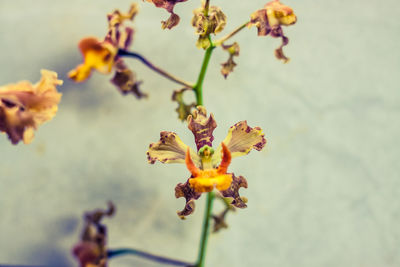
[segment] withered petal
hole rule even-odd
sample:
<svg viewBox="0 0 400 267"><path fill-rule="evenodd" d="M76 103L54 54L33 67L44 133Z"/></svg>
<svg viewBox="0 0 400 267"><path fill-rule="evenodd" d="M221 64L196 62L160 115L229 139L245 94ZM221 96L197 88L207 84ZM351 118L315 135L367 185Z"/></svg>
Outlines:
<svg viewBox="0 0 400 267"><path fill-rule="evenodd" d="M248 27L256 26L258 31L258 36L265 36L269 34L271 30L267 15L267 11L264 9L260 9L262 10L258 10L251 14L251 17L250 22L248 25Z"/></svg>
<svg viewBox="0 0 400 267"><path fill-rule="evenodd" d="M170 17L166 20L161 22L162 26L162 29L171 29L176 26L179 22L180 21L180 17L176 14L175 13L171 13Z"/></svg>
<svg viewBox="0 0 400 267"><path fill-rule="evenodd" d="M177 3L181 2L185 2L188 0L147 0L145 1L153 3L156 7L165 9L170 13L171 13L170 17L165 21L162 21L162 28L165 29L167 28L170 29L176 26L179 22L179 16L173 12L174 7Z"/></svg>
<svg viewBox="0 0 400 267"><path fill-rule="evenodd" d="M137 99L145 98L148 96L147 94L142 92L139 87L142 82L136 80L136 76L134 72L129 69L123 62L120 58L116 64L116 71L114 76L111 80L111 81L119 90L123 95L130 94L130 93L135 95Z"/></svg>
<svg viewBox="0 0 400 267"><path fill-rule="evenodd" d="M228 225L225 219L226 216L230 209L225 209L225 210L221 212L221 213L217 215L213 215L212 218L214 221L213 232L215 233L221 230L221 229L225 229L228 228Z"/></svg>
<svg viewBox="0 0 400 267"><path fill-rule="evenodd" d="M81 240L78 244L74 246L73 251L74 256L78 259L81 267L95 266L98 267L106 267L107 263L107 227L101 223L102 219L106 216L112 216L115 212L115 207L112 202L108 202L108 207L106 210L100 209L96 209L92 211L86 212L84 215L85 225L81 235Z"/></svg>
<svg viewBox="0 0 400 267"><path fill-rule="evenodd" d="M237 42L234 43L230 45L222 45L222 48L229 53L229 57L227 61L221 64L222 66L221 73L224 77L226 79L228 75L232 72L233 72L234 67L237 65L234 61L234 57L237 56L239 56L240 48Z"/></svg>
<svg viewBox="0 0 400 267"><path fill-rule="evenodd" d="M282 43L279 48L275 49L275 56L279 59L284 61L285 64L290 59L286 57L283 52L283 46L288 45L288 38L284 36L283 31L281 26L289 26L295 24L297 20L297 18L293 11L290 7L283 4L278 0L274 0L266 4L263 9L258 10L251 14L251 19L248 25L249 27L253 26L257 27L259 36L264 36L269 35L272 37L277 38L282 37Z"/></svg>
<svg viewBox="0 0 400 267"><path fill-rule="evenodd" d="M186 87L179 90L175 90L173 93L172 97L172 101L174 101L178 103L178 107L175 109L178 114L178 118L182 121L185 121L187 118L191 113L191 111L196 105L194 102L190 104L187 104L184 102L183 95L185 91L192 91L192 88L188 88Z"/></svg>

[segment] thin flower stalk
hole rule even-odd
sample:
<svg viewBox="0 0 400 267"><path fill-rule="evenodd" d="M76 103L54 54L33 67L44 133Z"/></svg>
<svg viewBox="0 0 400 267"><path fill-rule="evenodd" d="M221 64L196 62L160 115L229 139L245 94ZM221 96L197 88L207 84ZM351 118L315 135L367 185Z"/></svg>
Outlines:
<svg viewBox="0 0 400 267"><path fill-rule="evenodd" d="M192 88L195 86L191 84L190 83L179 78L165 71L159 67L156 66L147 59L141 55L137 53L128 51L126 50L121 49L118 51L118 55L123 57L124 56L132 57L138 59L144 64L152 70L172 81L187 87Z"/></svg>
<svg viewBox="0 0 400 267"><path fill-rule="evenodd" d="M214 44L215 46L219 46L223 44L226 41L235 35L243 29L247 27L250 21L248 21L242 24L242 25L238 27L230 33L220 39L215 41Z"/></svg>
<svg viewBox="0 0 400 267"><path fill-rule="evenodd" d="M186 262L165 257L156 255L143 251L135 249L129 248L122 248L118 249L108 250L107 254L109 259L115 257L123 255L133 255L166 265L191 267L196 266L191 263Z"/></svg>

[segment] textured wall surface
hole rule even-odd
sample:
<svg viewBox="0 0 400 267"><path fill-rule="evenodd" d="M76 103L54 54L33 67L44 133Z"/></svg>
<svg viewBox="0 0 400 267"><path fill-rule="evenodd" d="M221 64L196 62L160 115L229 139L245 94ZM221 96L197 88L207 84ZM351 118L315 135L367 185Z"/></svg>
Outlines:
<svg viewBox="0 0 400 267"><path fill-rule="evenodd" d="M397 15L400 11L399 1L298 1L288 0L283 2L293 7L298 17L297 25L284 29L291 41L284 51L292 59L288 65L274 59L273 51L281 40L256 36L256 29L245 30L234 38L242 47L234 73L225 81L218 71L227 54L217 50L211 61L204 86L204 101L208 111L213 112L218 123L215 133L217 144L225 137L228 127L241 120L247 120L250 126L261 126L267 134L268 146L261 152L252 151L248 156L233 160L230 170L247 178L250 187L240 192L249 199L248 208L228 216L230 228L210 237L207 262L212 267L266 266L277 267L400 266L400 206L398 201L400 193L399 167L400 105L399 77L400 65L400 26ZM147 100L138 101L132 96L121 96L109 82L110 77L96 73L85 84L75 84L67 79L66 73L82 60L76 44L84 35L104 36L107 24L105 14L116 8L127 9L131 1L81 0L60 1L40 0L0 0L0 85L24 79L37 82L41 68L54 69L65 82L61 89L64 95L57 116L50 122L40 127L32 144L12 146L4 134L0 136L0 263L25 264L45 264L64 267L77 265L69 252L79 236L82 225L81 216L83 211L105 206L106 200L113 200L118 208L117 215L107 221L110 247L130 246L177 258L191 260L196 259L205 197L198 200L196 212L185 221L179 220L175 212L183 207L185 201L174 198L174 186L189 177L184 165L147 164L145 153L149 143L157 141L161 130L176 131L187 144L194 144L190 131L176 119L175 104L170 101L172 91L180 87L157 75L133 59L126 60L143 81L142 89L151 95ZM196 38L190 25L192 10L200 5L198 0L191 0L176 6L176 12L181 15L181 25L170 31L160 30L160 21L169 15L164 11L140 0L141 11L134 22L137 30L132 49L146 56L156 64L187 80L196 80L203 53L194 46ZM261 0L211 0L222 8L228 16L227 33L248 19L249 15L265 3ZM159 266L130 256L113 260L109 266Z"/></svg>

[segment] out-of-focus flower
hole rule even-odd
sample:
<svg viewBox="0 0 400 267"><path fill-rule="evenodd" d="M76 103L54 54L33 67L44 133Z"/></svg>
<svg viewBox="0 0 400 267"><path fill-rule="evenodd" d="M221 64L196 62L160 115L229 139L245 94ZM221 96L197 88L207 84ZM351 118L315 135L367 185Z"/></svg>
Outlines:
<svg viewBox="0 0 400 267"><path fill-rule="evenodd" d="M227 61L226 62L221 64L222 65L221 72L225 79L226 79L228 75L232 72L233 72L234 67L237 65L233 60L235 56L239 56L240 48L237 42L235 42L231 45L222 45L222 48L229 53L229 57Z"/></svg>
<svg viewBox="0 0 400 267"><path fill-rule="evenodd" d="M259 36L265 36L269 35L276 38L281 36L282 40L282 43L280 47L274 51L277 58L282 60L286 63L289 59L284 54L282 48L288 44L289 40L284 34L281 26L287 26L295 24L297 20L292 8L281 3L280 4L280 0L274 0L267 3L264 8L257 11L251 14L251 19L248 25L249 27L253 26L257 27Z"/></svg>
<svg viewBox="0 0 400 267"><path fill-rule="evenodd" d="M161 22L162 24L162 28L165 29L171 29L176 26L179 22L180 21L180 17L176 14L173 11L175 4L179 3L180 2L185 2L188 0L145 0L152 3L157 7L166 9L170 14L170 17L166 20Z"/></svg>
<svg viewBox="0 0 400 267"><path fill-rule="evenodd" d="M73 254L78 260L80 264L80 267L107 267L107 249L106 245L107 241L107 229L105 225L101 224L102 218L106 216L112 216L115 212L115 206L109 201L107 210L98 209L91 212L87 212L84 217L85 221L85 225L81 237L81 239L78 244L74 246L73 250Z"/></svg>
<svg viewBox="0 0 400 267"><path fill-rule="evenodd" d="M206 109L199 105L192 115L187 117L188 127L194 135L197 148L197 153L181 141L177 134L173 132L161 132L159 141L151 144L147 153L149 163L155 163L157 160L163 163L185 163L192 176L183 184L178 184L175 189L175 197L184 197L187 201L184 209L177 214L182 218L190 214L194 211L195 206L194 201L200 197L202 193L211 191L215 188L220 191L223 197L227 197L232 199L231 204L239 208L247 207L245 203L238 193L241 187L247 188L247 180L242 176L238 177L227 171L231 158L248 154L253 148L259 151L265 146L266 142L263 132L259 127L252 128L248 126L246 121L239 122L230 128L227 136L215 151L212 147L212 143L214 139L213 132L217 125L212 114L208 117Z"/></svg>
<svg viewBox="0 0 400 267"><path fill-rule="evenodd" d="M226 16L219 7L213 6L209 7L207 17L205 14L204 5L203 7L198 8L193 11L194 15L192 19L192 26L196 28L196 32L199 36L196 46L199 48L207 49L210 45L210 41L208 37L211 34L215 34L221 32L224 28L226 24Z"/></svg>
<svg viewBox="0 0 400 267"><path fill-rule="evenodd" d="M41 80L33 85L29 82L25 81L0 87L0 132L6 133L13 144L17 144L21 140L27 145L33 140L34 132L40 125L54 117L58 109L58 105L62 94L57 92L56 85L62 85L63 81L57 79L57 73L47 70L41 70Z"/></svg>
<svg viewBox="0 0 400 267"><path fill-rule="evenodd" d="M134 94L137 98L141 98L147 96L138 89L141 82L136 81L135 75L125 64L122 59L118 54L118 49L128 49L132 43L134 30L132 27L124 25L125 21L133 21L138 12L138 5L133 3L127 13L121 13L118 9L107 15L108 23L108 32L104 40L100 40L94 37L88 37L84 38L80 41L78 46L82 54L84 62L68 73L69 78L77 82L82 82L89 78L94 69L104 74L109 74L115 68L115 75L111 81L119 90L121 93L126 94L130 93Z"/></svg>

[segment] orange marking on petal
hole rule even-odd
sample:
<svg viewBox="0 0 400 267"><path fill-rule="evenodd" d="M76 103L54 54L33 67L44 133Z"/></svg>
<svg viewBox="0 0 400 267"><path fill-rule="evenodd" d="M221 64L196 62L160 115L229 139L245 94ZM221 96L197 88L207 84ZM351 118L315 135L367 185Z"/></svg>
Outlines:
<svg viewBox="0 0 400 267"><path fill-rule="evenodd" d="M194 177L196 177L200 175L200 170L196 167L191 158L190 154L190 150L191 149L187 148L185 160L186 165L188 169Z"/></svg>
<svg viewBox="0 0 400 267"><path fill-rule="evenodd" d="M223 142L221 143L222 147L222 160L218 168L217 172L220 174L225 174L227 171L229 164L230 166L231 160L231 154L229 150L226 145Z"/></svg>

